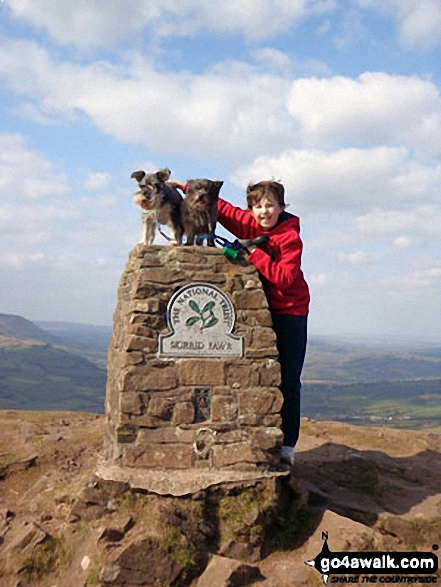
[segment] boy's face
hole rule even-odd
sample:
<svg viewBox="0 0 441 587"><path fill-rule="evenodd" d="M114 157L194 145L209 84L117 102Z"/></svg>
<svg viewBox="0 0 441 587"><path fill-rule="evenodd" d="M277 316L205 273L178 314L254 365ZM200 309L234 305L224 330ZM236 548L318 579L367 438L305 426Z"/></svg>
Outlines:
<svg viewBox="0 0 441 587"><path fill-rule="evenodd" d="M278 204L271 196L263 198L251 208L251 214L260 226L265 230L269 230L274 227L277 223L279 215L284 209L280 204Z"/></svg>

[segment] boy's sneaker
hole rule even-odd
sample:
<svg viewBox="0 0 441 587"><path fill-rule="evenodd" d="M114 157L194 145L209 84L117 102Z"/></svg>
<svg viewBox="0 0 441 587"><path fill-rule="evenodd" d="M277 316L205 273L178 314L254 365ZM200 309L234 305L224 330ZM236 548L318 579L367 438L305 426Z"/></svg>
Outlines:
<svg viewBox="0 0 441 587"><path fill-rule="evenodd" d="M288 446L282 446L280 454L281 460L282 461L287 463L292 466L294 463L294 447Z"/></svg>

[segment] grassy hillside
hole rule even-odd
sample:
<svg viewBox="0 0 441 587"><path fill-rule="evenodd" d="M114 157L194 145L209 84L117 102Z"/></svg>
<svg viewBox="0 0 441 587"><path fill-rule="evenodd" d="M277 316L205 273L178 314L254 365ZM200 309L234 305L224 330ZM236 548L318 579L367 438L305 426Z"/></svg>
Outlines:
<svg viewBox="0 0 441 587"><path fill-rule="evenodd" d="M87 358L101 367L106 368L108 347L112 332L112 326L100 326L77 323L61 322L37 322L36 324L48 334L53 337L71 352L75 352Z"/></svg>
<svg viewBox="0 0 441 587"><path fill-rule="evenodd" d="M49 343L57 342L57 339L50 333L40 328L32 322L20 316L8 314L0 314L0 337L13 338L23 340L32 340Z"/></svg>
<svg viewBox="0 0 441 587"><path fill-rule="evenodd" d="M80 356L49 344L43 344L32 341L21 341L3 337L0 343L0 409L53 410L70 410L99 413L104 411L104 404L106 373L105 369Z"/></svg>
<svg viewBox="0 0 441 587"><path fill-rule="evenodd" d="M402 428L431 428L441 426L441 378L436 379L425 379L386 381L380 382L358 382L341 385L329 383L304 383L302 400L303 404L303 414L312 418L320 420L329 420L379 426L383 425Z"/></svg>
<svg viewBox="0 0 441 587"><path fill-rule="evenodd" d="M385 345L339 342L327 339L313 339L309 342L303 375L305 380L345 383L360 381L366 382L371 381L400 380L441 377L441 345L425 345L420 343L394 344Z"/></svg>

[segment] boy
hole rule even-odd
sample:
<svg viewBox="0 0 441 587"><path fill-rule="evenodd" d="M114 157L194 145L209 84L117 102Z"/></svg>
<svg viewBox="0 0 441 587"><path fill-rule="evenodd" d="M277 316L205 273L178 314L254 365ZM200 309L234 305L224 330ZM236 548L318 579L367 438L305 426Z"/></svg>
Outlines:
<svg viewBox="0 0 441 587"><path fill-rule="evenodd" d="M218 213L218 221L229 231L239 239L253 239L264 234L269 235L269 241L258 247L248 247L250 260L259 271L271 314L276 335L281 369L281 389L284 399L281 415L284 444L281 450L281 460L293 465L294 459L294 448L299 437L300 419L300 378L306 351L307 333L307 318L309 307L309 290L301 269L302 242L299 235L300 227L298 217L285 211L284 188L282 184L272 181L263 181L247 187L247 198L248 210L243 210L219 198ZM173 185L180 188L185 192L185 184L173 180Z"/></svg>
<svg viewBox="0 0 441 587"><path fill-rule="evenodd" d="M281 370L281 389L284 399L281 412L284 437L284 444L281 450L281 459L291 465L294 461L294 448L299 437L300 419L300 378L306 351L307 333L307 318L309 307L309 290L301 269L302 242L299 235L300 227L299 218L285 211L284 188L279 182L263 181L247 187L247 198L248 210L242 210L219 198L219 222L239 239L252 239L263 234L269 235L269 241L263 245L249 248L249 259L259 271L271 313L277 340Z"/></svg>

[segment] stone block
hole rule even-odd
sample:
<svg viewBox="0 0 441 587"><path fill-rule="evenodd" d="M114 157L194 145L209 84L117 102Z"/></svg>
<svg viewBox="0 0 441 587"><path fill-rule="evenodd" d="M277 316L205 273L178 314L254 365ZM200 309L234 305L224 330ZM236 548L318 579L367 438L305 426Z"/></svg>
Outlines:
<svg viewBox="0 0 441 587"><path fill-rule="evenodd" d="M116 432L117 442L122 444L135 442L138 431L137 427L127 424L122 424L117 427Z"/></svg>
<svg viewBox="0 0 441 587"><path fill-rule="evenodd" d="M269 327L262 327L258 328L254 328L252 335L251 347L254 349L263 349L267 350L271 349L274 351L276 344L276 337L275 333L273 329Z"/></svg>
<svg viewBox="0 0 441 587"><path fill-rule="evenodd" d="M136 351L132 351L126 353L124 358L127 365L139 365L143 363L144 363L144 355L142 352Z"/></svg>
<svg viewBox="0 0 441 587"><path fill-rule="evenodd" d="M179 369L179 377L181 385L195 385L200 386L205 385L216 386L214 385L220 386L225 384L225 374L224 361L220 360L204 359L205 360L191 359L178 359Z"/></svg>
<svg viewBox="0 0 441 587"><path fill-rule="evenodd" d="M162 368L158 367L154 367L149 364L146 365L138 368L130 368L124 376L123 379L123 389L133 391L171 390L177 387L177 377L175 369L169 365Z"/></svg>
<svg viewBox="0 0 441 587"><path fill-rule="evenodd" d="M189 429L182 429L178 427L168 426L169 427L155 428L143 428L139 430L136 443L138 445L178 443L183 443L192 444L194 440L195 430Z"/></svg>
<svg viewBox="0 0 441 587"><path fill-rule="evenodd" d="M179 402L174 406L172 418L173 425L191 424L194 420L195 414L195 410L193 402Z"/></svg>
<svg viewBox="0 0 441 587"><path fill-rule="evenodd" d="M251 348L247 348L245 351L245 358L251 360L266 358L272 358L276 359L278 356L278 352L275 346L274 348L263 348L259 349Z"/></svg>
<svg viewBox="0 0 441 587"><path fill-rule="evenodd" d="M243 429L236 429L234 430L217 432L215 437L216 441L216 444L220 444L222 445L241 442L245 442L249 441L250 434L249 430Z"/></svg>
<svg viewBox="0 0 441 587"><path fill-rule="evenodd" d="M238 309L255 309L259 310L268 307L267 301L264 293L262 290L250 291L237 291L233 292L232 296L234 305Z"/></svg>
<svg viewBox="0 0 441 587"><path fill-rule="evenodd" d="M134 351L143 351L147 353L156 353L158 348L158 342L156 339L148 338L138 333L144 330L142 326L138 328L135 327L131 329L132 334L127 338L125 349L127 352Z"/></svg>
<svg viewBox="0 0 441 587"><path fill-rule="evenodd" d="M143 323L135 323L130 324L129 330L129 334L142 337L154 339L152 340L157 341L157 337L154 331L152 335L152 329Z"/></svg>
<svg viewBox="0 0 441 587"><path fill-rule="evenodd" d="M139 281L141 282L158 283L162 285L167 284L167 285L172 284L183 281L183 276L181 271L174 269L168 269L162 266L157 267L153 267L143 268L139 276Z"/></svg>
<svg viewBox="0 0 441 587"><path fill-rule="evenodd" d="M281 447L283 443L283 435L282 431L278 428L274 427L259 427L253 434L252 440L252 444L253 448L257 448L263 451L267 451L272 449L276 449Z"/></svg>
<svg viewBox="0 0 441 587"><path fill-rule="evenodd" d="M259 379L258 366L247 362L240 362L236 361L226 365L226 381L227 385L243 388L257 386L259 383Z"/></svg>
<svg viewBox="0 0 441 587"><path fill-rule="evenodd" d="M235 396L231 395L223 395L219 396L215 396L212 398L211 415L211 420L214 422L220 421L232 424L237 418L238 413L238 409L237 400Z"/></svg>
<svg viewBox="0 0 441 587"><path fill-rule="evenodd" d="M232 395L232 391L231 386L214 386L212 392L213 390L213 397L218 396L228 396Z"/></svg>
<svg viewBox="0 0 441 587"><path fill-rule="evenodd" d="M255 389L239 390L238 393L238 398L239 414L242 415L252 414L259 415L265 415L280 412L283 402L283 398L282 394L278 388L270 388L263 390L260 388L253 388Z"/></svg>
<svg viewBox="0 0 441 587"><path fill-rule="evenodd" d="M215 445L212 450L213 452L213 463L214 467L219 468L228 467L235 464L242 463L255 463L259 460L254 453L251 446L248 442L239 442L241 443L236 443L224 445Z"/></svg>
<svg viewBox="0 0 441 587"><path fill-rule="evenodd" d="M253 278L249 278L245 281L244 285L244 289L248 290L255 289L260 289L261 285L261 284L260 280Z"/></svg>
<svg viewBox="0 0 441 587"><path fill-rule="evenodd" d="M153 313L159 313L161 308L160 300L157 298L149 298L142 300L134 300L129 308L133 312L148 314Z"/></svg>
<svg viewBox="0 0 441 587"><path fill-rule="evenodd" d="M159 428L168 427L170 424L170 420L162 419L158 417L150 415L146 413L141 415L132 415L121 414L120 417L121 424L130 425L138 427L153 428L157 427Z"/></svg>
<svg viewBox="0 0 441 587"><path fill-rule="evenodd" d="M172 399L160 397L156 398L154 397L150 399L148 404L147 415L152 416L165 420L171 420L173 412L174 403Z"/></svg>
<svg viewBox="0 0 441 587"><path fill-rule="evenodd" d="M151 444L147 445L137 446L130 445L125 448L123 458L124 464L131 466L149 468L182 469L191 468L194 460L194 453L192 445L182 444Z"/></svg>
<svg viewBox="0 0 441 587"><path fill-rule="evenodd" d="M196 263L200 265L207 265L209 261L209 257L204 255L199 254L197 249L178 248L173 251L175 260L179 262L186 263Z"/></svg>
<svg viewBox="0 0 441 587"><path fill-rule="evenodd" d="M122 413L139 415L145 412L146 406L148 399L144 394L129 392L120 394L120 403L119 408Z"/></svg>
<svg viewBox="0 0 441 587"><path fill-rule="evenodd" d="M260 386L265 387L270 387L279 386L281 382L281 378L280 365L277 360L271 359L267 359L261 367L260 372L260 377L259 382Z"/></svg>

